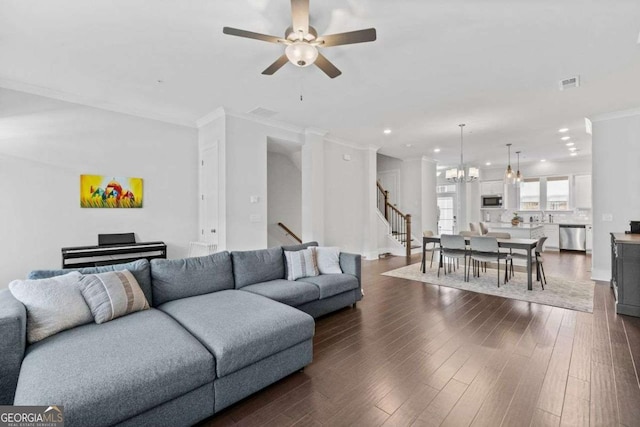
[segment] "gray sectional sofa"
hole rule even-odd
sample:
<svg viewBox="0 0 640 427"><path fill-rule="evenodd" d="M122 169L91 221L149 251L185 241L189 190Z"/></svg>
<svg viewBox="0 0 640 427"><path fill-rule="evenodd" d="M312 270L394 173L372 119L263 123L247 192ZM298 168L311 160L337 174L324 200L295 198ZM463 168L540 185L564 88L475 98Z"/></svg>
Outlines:
<svg viewBox="0 0 640 427"><path fill-rule="evenodd" d="M177 260L140 260L133 263L84 269L85 274L113 270L128 269L133 273L152 307L102 324L91 323L61 332L31 345L26 344L26 308L6 290L0 293L0 405L64 405L66 426L132 425L167 426L190 425L208 417L272 383L304 367L312 361L313 318L356 303L361 299L360 255L340 254L340 263L344 275L322 275L293 282L285 280L285 260L282 247L263 250L214 254L206 257ZM41 270L30 273L30 278L41 278L64 274L67 270ZM300 250L314 243L283 248Z"/></svg>

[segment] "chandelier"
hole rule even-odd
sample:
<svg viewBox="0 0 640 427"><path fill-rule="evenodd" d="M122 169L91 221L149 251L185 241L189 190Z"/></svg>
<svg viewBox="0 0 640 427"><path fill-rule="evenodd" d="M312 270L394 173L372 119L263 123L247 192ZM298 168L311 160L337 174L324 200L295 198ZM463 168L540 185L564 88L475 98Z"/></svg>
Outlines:
<svg viewBox="0 0 640 427"><path fill-rule="evenodd" d="M461 139L461 144L460 163L457 168L453 168L446 170L445 176L448 181L456 183L472 182L478 180L479 176L479 169L474 167L468 167L464 164L463 157L463 129L466 124L459 124L460 130Z"/></svg>

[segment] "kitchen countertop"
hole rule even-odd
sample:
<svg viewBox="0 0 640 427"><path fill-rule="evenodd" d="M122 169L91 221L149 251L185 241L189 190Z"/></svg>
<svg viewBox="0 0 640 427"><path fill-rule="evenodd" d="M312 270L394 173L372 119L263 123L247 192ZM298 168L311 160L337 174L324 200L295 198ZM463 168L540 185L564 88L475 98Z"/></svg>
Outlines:
<svg viewBox="0 0 640 427"><path fill-rule="evenodd" d="M521 223L516 226L512 225L510 222L498 223L493 222L484 224L489 228L512 229L523 229L527 230L536 229L544 225L541 223Z"/></svg>
<svg viewBox="0 0 640 427"><path fill-rule="evenodd" d="M616 233L611 233L616 240L616 241L620 243L633 244L640 244L640 234L636 234Z"/></svg>

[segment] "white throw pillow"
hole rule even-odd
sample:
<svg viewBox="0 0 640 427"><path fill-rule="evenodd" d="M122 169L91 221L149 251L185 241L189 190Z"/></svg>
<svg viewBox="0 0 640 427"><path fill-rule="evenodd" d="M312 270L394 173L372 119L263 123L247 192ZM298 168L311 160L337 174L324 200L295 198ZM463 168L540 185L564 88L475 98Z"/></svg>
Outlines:
<svg viewBox="0 0 640 427"><path fill-rule="evenodd" d="M14 297L26 306L27 314L27 339L29 343L34 343L64 330L92 322L93 318L90 310L83 297L78 284L82 275L76 271L67 274L50 278L35 280L15 280L9 284L9 288Z"/></svg>
<svg viewBox="0 0 640 427"><path fill-rule="evenodd" d="M307 248L307 249L296 251L284 251L287 267L287 280L295 280L300 278L317 276L319 273L314 252L312 248Z"/></svg>
<svg viewBox="0 0 640 427"><path fill-rule="evenodd" d="M342 272L339 261L340 249L337 247L315 247L317 265L319 270L320 274L342 274Z"/></svg>

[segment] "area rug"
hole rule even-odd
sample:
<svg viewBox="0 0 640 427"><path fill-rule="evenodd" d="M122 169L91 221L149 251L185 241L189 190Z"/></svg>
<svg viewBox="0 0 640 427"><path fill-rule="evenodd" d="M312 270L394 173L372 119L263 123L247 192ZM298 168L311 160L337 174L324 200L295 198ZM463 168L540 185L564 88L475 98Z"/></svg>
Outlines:
<svg viewBox="0 0 640 427"><path fill-rule="evenodd" d="M441 270L440 277L437 277L437 268L428 269L424 275L420 270L420 262L383 273L383 275L422 282L429 284L443 286L514 299L592 313L593 309L594 281L578 280L570 278L547 275L547 283L544 290L541 289L540 282L535 281L535 270L533 278L533 291L527 291L527 278L526 273L516 271L514 275L507 284L503 284L504 273L501 269L501 279L499 289L497 285L497 271L490 268L479 277L471 276L469 282L464 281L462 268L445 276Z"/></svg>

